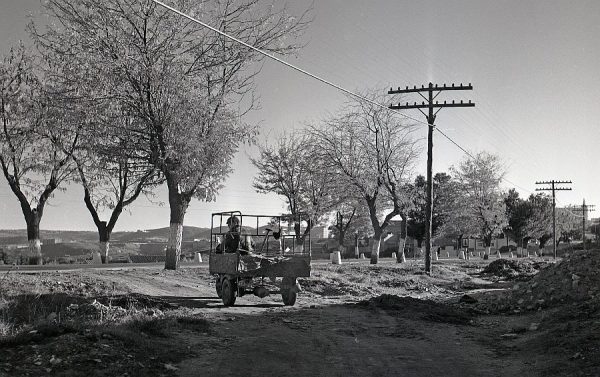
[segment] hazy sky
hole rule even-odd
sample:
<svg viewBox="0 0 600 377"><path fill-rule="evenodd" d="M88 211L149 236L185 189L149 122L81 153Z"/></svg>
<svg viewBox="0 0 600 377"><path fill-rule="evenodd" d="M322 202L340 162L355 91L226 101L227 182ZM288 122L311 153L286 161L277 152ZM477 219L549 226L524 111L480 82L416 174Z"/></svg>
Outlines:
<svg viewBox="0 0 600 377"><path fill-rule="evenodd" d="M445 1L402 1L316 0L314 4L314 21L305 36L308 45L295 57L287 58L289 62L351 90L378 89L385 93L391 87L437 83L472 83L475 90L442 94L439 99L472 99L477 107L441 109L435 124L464 148L474 152L484 150L501 155L507 170L505 188L516 187L524 197L535 191L535 180L573 180L572 192L557 192L558 205L580 204L584 197L588 204L600 204L600 178L596 170L596 148L600 139L600 107L596 103L600 98L600 1L500 1ZM261 140L272 138L282 132L300 128L306 121L317 121L340 107L346 97L337 91L276 63L267 61L256 82L263 109L250 115L248 121L261 122ZM193 202L186 216L185 225L207 226L212 211L233 210L258 214L280 213L286 209L278 198L254 193L250 185L256 172L246 158L257 152L249 147L235 160L235 172L216 203ZM83 203L81 188L73 186L52 198L42 220L41 229L96 229ZM39 0L0 0L0 53L6 53L10 45L23 38L28 12L40 10ZM131 213L124 213L115 230L132 230L168 226L169 218L166 191L163 187L155 200L165 202L164 207L141 199L131 207ZM25 224L16 199L1 176L0 183L0 228L24 228ZM438 134L434 136L434 171L445 171L464 157L462 151ZM289 2L296 13L312 4L313 0L295 0ZM426 148L416 173L425 174ZM405 114L425 120L418 110ZM415 93L405 100L420 101ZM427 130L424 125L419 136L426 137Z"/></svg>

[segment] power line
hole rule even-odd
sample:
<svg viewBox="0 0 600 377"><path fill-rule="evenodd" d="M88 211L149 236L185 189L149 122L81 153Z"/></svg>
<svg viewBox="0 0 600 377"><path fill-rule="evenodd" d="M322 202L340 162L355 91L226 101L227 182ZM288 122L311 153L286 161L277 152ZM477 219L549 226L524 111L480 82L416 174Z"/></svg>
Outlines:
<svg viewBox="0 0 600 377"><path fill-rule="evenodd" d="M251 45L231 35L209 25L176 9L157 0L151 0L155 3L171 11L219 34L225 37L257 52L277 62L312 78L349 95L373 105L393 112L416 123L429 126L434 126L398 111L391 109L386 105L381 104L357 93L347 89L315 74L309 72L269 53ZM468 151L439 129L435 127L438 132L462 151L472 158L475 158Z"/></svg>
<svg viewBox="0 0 600 377"><path fill-rule="evenodd" d="M433 126L435 131L439 132L443 137L449 141L463 152L470 158L474 159L476 158L457 142L450 137L439 128L431 124L419 120L397 111L389 109L388 106L378 103L332 82L317 75L311 73L271 54L253 46L205 23L182 12L157 0L152 0L157 4L171 11L221 35L261 54L277 62L325 84L349 95L378 107L387 109L396 113L405 118L413 121L416 123L429 126ZM534 193L517 185L503 177L502 180L529 193ZM517 144L511 136L507 135L516 146ZM502 130L500 127L495 128ZM488 116L488 120L492 119Z"/></svg>
<svg viewBox="0 0 600 377"><path fill-rule="evenodd" d="M155 3L171 11L219 34L256 52L280 63L301 73L354 97L378 107L389 110L387 106L367 98L359 94L344 88L334 83L315 74L309 72L269 53L251 45L231 35L209 25L176 9L157 0L151 0ZM400 112L395 112L405 118L421 124L427 125L428 124Z"/></svg>
<svg viewBox="0 0 600 377"><path fill-rule="evenodd" d="M471 153L454 140L438 127L390 108L386 105L381 104L343 87L319 76L309 72L269 53L264 51L207 24L176 9L157 0L152 0L157 4L171 11L219 34L225 37L257 52L275 61L327 85L347 94L378 107L391 111L399 115L416 123L429 126L433 126L436 131L472 159L476 159ZM522 189L524 188L518 186L503 178L506 182Z"/></svg>

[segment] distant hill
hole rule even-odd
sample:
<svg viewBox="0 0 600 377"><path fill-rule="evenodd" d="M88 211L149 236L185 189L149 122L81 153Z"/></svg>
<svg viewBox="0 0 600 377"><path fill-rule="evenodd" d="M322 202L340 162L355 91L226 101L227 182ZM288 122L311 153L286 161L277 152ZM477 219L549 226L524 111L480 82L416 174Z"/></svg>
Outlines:
<svg viewBox="0 0 600 377"><path fill-rule="evenodd" d="M113 232L111 239L111 244L140 243L166 243L169 236L169 227L155 229L141 230L129 232ZM51 230L40 230L40 236L41 240L52 239L60 240L59 244L73 243L80 246L84 244L89 245L82 249L95 248L98 241L98 234L94 231L73 231ZM0 248L4 245L27 245L26 229L11 230L0 230ZM190 226L184 226L183 231L183 242L190 242L196 239L210 239L210 229ZM255 228L244 226L244 231L251 233L256 232ZM266 226L262 226L258 229L260 234L264 234ZM224 225L221 229L221 232L226 232L228 228ZM52 246L48 243L45 247ZM73 255L78 254L73 250ZM218 231L218 227L214 229Z"/></svg>
<svg viewBox="0 0 600 377"><path fill-rule="evenodd" d="M156 242L162 240L166 241L168 238L170 229L167 227L163 228L132 232L114 232L111 238L115 241L122 242ZM202 228L190 226L184 226L183 231L183 241L192 241L195 239L206 238L206 239L210 238L210 228Z"/></svg>
<svg viewBox="0 0 600 377"><path fill-rule="evenodd" d="M111 238L111 242L125 243L128 242L137 242L141 243L152 242L166 242L169 235L169 227L152 229L142 231L130 232L113 232ZM40 230L40 239L60 239L62 243L76 242L87 243L96 243L98 240L98 233L93 231L72 231L50 230ZM27 245L27 233L25 229L11 230L0 230L0 245L19 244ZM188 226L184 226L183 231L183 241L193 241L193 239L210 238L210 229Z"/></svg>

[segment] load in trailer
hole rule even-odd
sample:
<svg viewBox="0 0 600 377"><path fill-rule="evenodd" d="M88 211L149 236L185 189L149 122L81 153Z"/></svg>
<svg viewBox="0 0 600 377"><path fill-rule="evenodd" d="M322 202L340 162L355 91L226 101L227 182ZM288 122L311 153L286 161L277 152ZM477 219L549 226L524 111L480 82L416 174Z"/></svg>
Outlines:
<svg viewBox="0 0 600 377"><path fill-rule="evenodd" d="M283 234L281 226L283 216L245 215L238 211L212 213L211 221L211 244L209 260L209 272L216 277L216 291L226 307L234 305L236 298L251 293L262 298L272 293L280 293L285 305L293 306L301 289L297 277L310 277L310 234L303 243L299 243L296 236ZM280 289L274 292L268 287L274 284Z"/></svg>

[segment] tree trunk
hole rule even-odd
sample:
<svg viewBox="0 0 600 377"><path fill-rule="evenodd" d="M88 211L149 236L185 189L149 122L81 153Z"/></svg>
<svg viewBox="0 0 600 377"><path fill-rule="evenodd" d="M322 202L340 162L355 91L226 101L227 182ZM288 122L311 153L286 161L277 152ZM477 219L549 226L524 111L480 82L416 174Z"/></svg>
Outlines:
<svg viewBox="0 0 600 377"><path fill-rule="evenodd" d="M525 256L529 256L528 248L528 244L529 240L530 239L526 238L524 240L523 238L522 245Z"/></svg>
<svg viewBox="0 0 600 377"><path fill-rule="evenodd" d="M101 257L102 263L106 264L108 263L108 259L110 244L110 231L107 227L107 223L103 220L98 227L99 237L99 246L98 251Z"/></svg>
<svg viewBox="0 0 600 377"><path fill-rule="evenodd" d="M303 245L312 228L311 223L312 225L312 221L308 221L307 226L304 231L303 233L301 230L301 222L299 221L294 221L294 229L296 241L296 246Z"/></svg>
<svg viewBox="0 0 600 377"><path fill-rule="evenodd" d="M29 264L39 265L43 264L43 260L41 250L41 243L39 233L40 229L39 228L41 217L37 210L38 209L33 208L29 213L26 218L27 229L28 243L28 248Z"/></svg>
<svg viewBox="0 0 600 377"><path fill-rule="evenodd" d="M340 250L346 249L345 248L344 242L345 236L345 231L344 231L340 229L339 231L339 235L338 244Z"/></svg>
<svg viewBox="0 0 600 377"><path fill-rule="evenodd" d="M464 239L463 234L462 234L458 236L457 241L457 245L456 252L458 258L460 251L461 250L463 249L462 243L463 237Z"/></svg>
<svg viewBox="0 0 600 377"><path fill-rule="evenodd" d="M398 247L397 258L397 263L405 263L406 261L406 257L404 251L406 243L406 238L400 238Z"/></svg>
<svg viewBox="0 0 600 377"><path fill-rule="evenodd" d="M166 254L165 269L176 270L179 266L179 262L181 255L182 234L183 228L183 224L171 222L170 225L169 237L167 247Z"/></svg>
<svg viewBox="0 0 600 377"><path fill-rule="evenodd" d="M406 246L407 232L407 220L404 216L400 216L402 217L401 226L401 230L399 236L399 240L397 256L397 263L405 263L406 261L406 256L404 252Z"/></svg>
<svg viewBox="0 0 600 377"><path fill-rule="evenodd" d="M485 249L485 254L488 258L491 254L491 247L492 235L487 235L483 237L483 238Z"/></svg>
<svg viewBox="0 0 600 377"><path fill-rule="evenodd" d="M183 226L184 217L190 201L191 197L187 195L180 193L177 184L168 179L170 214L170 229L166 252L165 269L172 270L176 270L179 266L179 262L181 254L181 250Z"/></svg>
<svg viewBox="0 0 600 377"><path fill-rule="evenodd" d="M379 254L381 242L381 235L378 236L380 237L374 236L373 238L373 242L371 252L370 264L377 264L379 259Z"/></svg>

